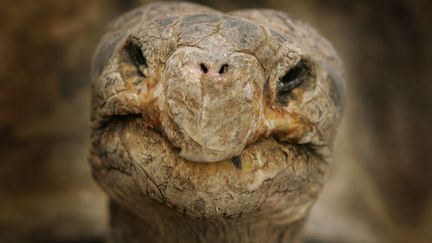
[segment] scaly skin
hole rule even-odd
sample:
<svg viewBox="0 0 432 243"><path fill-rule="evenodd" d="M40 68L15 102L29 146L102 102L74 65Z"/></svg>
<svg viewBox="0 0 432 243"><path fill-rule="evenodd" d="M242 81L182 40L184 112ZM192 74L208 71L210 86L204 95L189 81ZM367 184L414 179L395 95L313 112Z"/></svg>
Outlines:
<svg viewBox="0 0 432 243"><path fill-rule="evenodd" d="M298 242L301 238L301 228L322 186L338 124L342 114L344 97L342 65L331 45L308 25L281 12L270 10L243 10L225 14L196 4L163 2L151 4L128 13L111 24L96 51L93 64L92 119L93 123L91 161L94 177L111 198L112 227L110 241L118 242Z"/></svg>

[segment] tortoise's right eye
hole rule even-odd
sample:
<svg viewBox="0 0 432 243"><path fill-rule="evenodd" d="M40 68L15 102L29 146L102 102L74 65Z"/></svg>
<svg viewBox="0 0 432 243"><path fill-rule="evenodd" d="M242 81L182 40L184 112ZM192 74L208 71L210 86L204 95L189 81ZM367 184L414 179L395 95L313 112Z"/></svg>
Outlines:
<svg viewBox="0 0 432 243"><path fill-rule="evenodd" d="M284 105L288 104L288 99L291 94L292 90L298 87L304 82L306 81L311 74L311 70L306 60L300 60L296 65L285 73L279 80L277 86L277 94L279 102Z"/></svg>
<svg viewBox="0 0 432 243"><path fill-rule="evenodd" d="M148 67L146 59L140 47L136 44L132 42L129 42L126 47L126 50L131 60L138 70L140 75L144 77L146 76L145 74L145 70Z"/></svg>

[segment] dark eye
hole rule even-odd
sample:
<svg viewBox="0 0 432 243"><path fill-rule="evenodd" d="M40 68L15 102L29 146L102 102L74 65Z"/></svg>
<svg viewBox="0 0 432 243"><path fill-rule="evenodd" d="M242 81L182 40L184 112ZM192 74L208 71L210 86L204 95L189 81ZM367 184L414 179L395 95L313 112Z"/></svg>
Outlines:
<svg viewBox="0 0 432 243"><path fill-rule="evenodd" d="M280 103L286 105L288 101L288 98L294 95L290 92L294 89L298 87L309 77L311 73L311 69L309 67L308 63L304 60L300 60L297 64L285 73L279 80L277 86L277 93L278 99Z"/></svg>
<svg viewBox="0 0 432 243"><path fill-rule="evenodd" d="M130 42L129 42L126 47L126 50L132 62L137 68L139 70L139 74L144 77L145 77L144 70L148 67L147 64L146 59L140 47L134 43Z"/></svg>

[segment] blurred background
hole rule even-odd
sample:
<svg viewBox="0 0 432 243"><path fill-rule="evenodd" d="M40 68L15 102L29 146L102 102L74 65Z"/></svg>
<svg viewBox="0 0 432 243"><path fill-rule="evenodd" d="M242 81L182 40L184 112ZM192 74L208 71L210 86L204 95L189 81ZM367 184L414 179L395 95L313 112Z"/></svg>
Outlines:
<svg viewBox="0 0 432 243"><path fill-rule="evenodd" d="M432 92L432 6L428 1L396 0L391 1L369 0L255 0L202 0L197 2L226 11L242 8L273 8L285 11L312 24L335 45L346 65L348 81L348 101L335 155L324 191L313 210L306 230L307 242L432 242ZM0 242L102 242L107 229L106 197L93 181L87 161L89 144L89 95L90 83L89 72L91 55L106 24L115 17L148 1L133 0L51 1L0 0Z"/></svg>

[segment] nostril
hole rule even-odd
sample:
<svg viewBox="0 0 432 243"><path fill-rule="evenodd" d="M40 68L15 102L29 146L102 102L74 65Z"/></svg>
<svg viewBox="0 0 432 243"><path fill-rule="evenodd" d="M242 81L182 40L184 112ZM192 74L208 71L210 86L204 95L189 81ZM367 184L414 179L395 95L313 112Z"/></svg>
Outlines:
<svg viewBox="0 0 432 243"><path fill-rule="evenodd" d="M202 72L207 73L208 72L208 68L202 63L201 62L200 67L202 71Z"/></svg>
<svg viewBox="0 0 432 243"><path fill-rule="evenodd" d="M228 64L223 64L220 69L219 72L219 74L223 74L223 73L227 72L228 68Z"/></svg>

